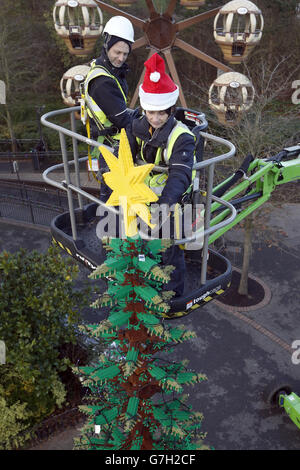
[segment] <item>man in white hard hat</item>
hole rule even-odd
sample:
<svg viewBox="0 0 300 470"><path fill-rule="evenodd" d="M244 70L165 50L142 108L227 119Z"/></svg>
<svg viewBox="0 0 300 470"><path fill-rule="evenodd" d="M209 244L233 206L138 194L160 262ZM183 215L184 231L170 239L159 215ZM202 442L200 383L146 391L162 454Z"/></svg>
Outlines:
<svg viewBox="0 0 300 470"><path fill-rule="evenodd" d="M144 115L131 121L126 130L134 161L139 159L146 163L153 163L157 166L163 166L169 169L167 173L157 173L154 168L145 182L159 198L156 204L161 206L157 208L158 214L163 205L173 209L179 203L191 188L193 176L193 169L195 149L195 136L185 124L175 118L177 100L179 96L179 88L165 70L165 62L156 52L144 64L146 69L143 82L139 88L139 96L141 108L143 109ZM172 244L162 255L162 264L171 265L175 268L171 275L170 281L165 285L164 289L174 291L176 297L182 296L184 292L185 267L184 252L179 245ZM175 228L175 220L172 214L169 221L171 236L174 236Z"/></svg>
<svg viewBox="0 0 300 470"><path fill-rule="evenodd" d="M134 41L134 31L131 22L126 18L122 16L115 16L108 21L103 31L105 38L103 48L100 56L92 62L91 69L88 73L84 83L84 95L87 112L92 121L92 137L110 145L112 145L119 140L119 134L121 129L127 126L131 119L133 112L127 108L127 100L128 86L126 80L126 76L128 69L126 62L128 56L131 51L131 47Z"/></svg>

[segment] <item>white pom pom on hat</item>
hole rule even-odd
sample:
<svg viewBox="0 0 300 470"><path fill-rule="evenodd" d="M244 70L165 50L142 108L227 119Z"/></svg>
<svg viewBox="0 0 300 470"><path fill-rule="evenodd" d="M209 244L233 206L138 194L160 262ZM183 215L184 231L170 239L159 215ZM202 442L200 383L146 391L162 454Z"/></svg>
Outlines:
<svg viewBox="0 0 300 470"><path fill-rule="evenodd" d="M146 68L143 84L139 88L139 95L141 107L145 110L165 110L176 104L179 94L179 88L165 72L165 64L163 59L155 52L144 64Z"/></svg>
<svg viewBox="0 0 300 470"><path fill-rule="evenodd" d="M159 72L155 71L156 72L152 72L150 75L150 80L155 83L156 83L160 80L161 74Z"/></svg>

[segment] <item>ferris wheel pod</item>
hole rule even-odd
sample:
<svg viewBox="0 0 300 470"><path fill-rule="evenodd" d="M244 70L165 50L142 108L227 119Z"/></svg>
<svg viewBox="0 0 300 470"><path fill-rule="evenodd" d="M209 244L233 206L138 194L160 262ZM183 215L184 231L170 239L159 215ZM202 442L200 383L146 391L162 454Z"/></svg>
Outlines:
<svg viewBox="0 0 300 470"><path fill-rule="evenodd" d="M180 0L180 5L184 6L188 9L193 10L191 9L196 9L201 6L204 5L206 0Z"/></svg>
<svg viewBox="0 0 300 470"><path fill-rule="evenodd" d="M254 49L255 45L251 44L247 44L243 41L236 41L229 44L222 43L222 44L219 43L223 53L224 60L231 64L239 64L245 60L249 55L252 51Z"/></svg>
<svg viewBox="0 0 300 470"><path fill-rule="evenodd" d="M66 71L61 79L60 84L61 95L64 103L68 106L78 106L80 102L81 95L80 90L80 84L85 78L87 74L90 69L89 65L84 64L75 66ZM80 120L80 113L75 113L75 117Z"/></svg>
<svg viewBox="0 0 300 470"><path fill-rule="evenodd" d="M225 60L231 63L240 63L244 61L253 49L261 40L264 23L263 17L260 9L253 2L246 0L233 0L224 5L217 14L214 21L214 37L217 44L221 47Z"/></svg>
<svg viewBox="0 0 300 470"><path fill-rule="evenodd" d="M215 114L217 118L219 123L227 127L233 127L237 125L241 120L243 113L242 113L238 111L232 111L228 110L226 111L215 111Z"/></svg>
<svg viewBox="0 0 300 470"><path fill-rule="evenodd" d="M53 19L56 32L64 41L70 53L77 56L85 56L90 55L93 51L95 44L103 29L103 17L100 9L93 0L57 0L53 10Z"/></svg>
<svg viewBox="0 0 300 470"><path fill-rule="evenodd" d="M255 92L254 88L250 80L244 75L237 72L228 72L220 75L212 84L209 90L209 106L215 113L220 123L224 125L236 125L240 120L244 112L248 111L253 104Z"/></svg>
<svg viewBox="0 0 300 470"><path fill-rule="evenodd" d="M79 31L78 35L74 29L72 33L69 37L62 37L67 47L69 52L73 55L79 57L86 57L92 54L97 40L99 38L93 37L82 37Z"/></svg>

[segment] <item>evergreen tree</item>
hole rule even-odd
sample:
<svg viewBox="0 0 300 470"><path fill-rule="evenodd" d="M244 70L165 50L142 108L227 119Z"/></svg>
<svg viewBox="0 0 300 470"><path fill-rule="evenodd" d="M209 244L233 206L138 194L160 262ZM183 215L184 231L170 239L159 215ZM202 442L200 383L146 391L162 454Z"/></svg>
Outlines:
<svg viewBox="0 0 300 470"><path fill-rule="evenodd" d="M106 345L106 350L97 363L74 369L81 377L82 383L90 389L91 393L81 410L89 416L89 420L82 430L81 438L75 439L75 449L104 450L154 450L183 449L192 450L204 448L203 442L204 435L201 431L202 413L193 412L190 406L185 405L184 386L201 382L205 379L204 375L188 370L184 361L177 363L170 361L170 354L175 345L194 337L194 333L181 327L167 327L164 323L164 314L168 309L167 301L174 293L162 290L164 285L170 279L169 275L173 268L159 266L161 254L169 245L169 241L163 240L145 241L138 237L123 239L111 239L105 247L107 251L107 260L92 273L91 278L109 278L108 290L93 304L95 308L106 306L111 307L108 318L99 324L82 327L92 337L102 339Z"/></svg>

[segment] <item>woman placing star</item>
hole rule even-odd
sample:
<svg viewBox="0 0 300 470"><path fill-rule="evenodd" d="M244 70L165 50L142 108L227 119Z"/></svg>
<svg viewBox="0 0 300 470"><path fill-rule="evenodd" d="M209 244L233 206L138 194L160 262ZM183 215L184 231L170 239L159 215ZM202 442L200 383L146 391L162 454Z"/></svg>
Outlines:
<svg viewBox="0 0 300 470"><path fill-rule="evenodd" d="M130 126L126 128L130 149L122 142L124 149L120 147L119 159L121 154L132 154L130 164L117 163L118 159L114 156L111 160L111 167L114 166L114 176L104 175L106 184L115 192L107 200L108 205L121 205L124 211L127 230L135 219L135 215L143 214L143 220L150 226L150 214L148 208L145 204L157 201L159 205L165 204L170 208L179 203L192 182L192 169L194 161L195 141L195 136L186 126L175 118L176 104L179 94L179 88L165 71L165 62L157 53L145 62L146 70L144 80L139 90L140 103L144 113L142 117L134 120ZM183 250L177 245L173 244L163 255L163 264L172 265L176 268L172 274L170 283L166 286L166 290L173 290L177 296L183 295L185 267ZM166 166L167 173L156 173L154 166ZM143 160L145 164L138 167L132 165L139 159ZM144 173L138 173L141 178L137 180L134 168ZM142 177L146 179L146 183L139 187ZM126 195L126 200L122 202L119 195ZM145 190L147 184L149 192ZM140 207L133 204L142 204ZM126 175L124 181L122 175ZM142 194L138 191L142 189ZM132 230L136 230L136 225Z"/></svg>

